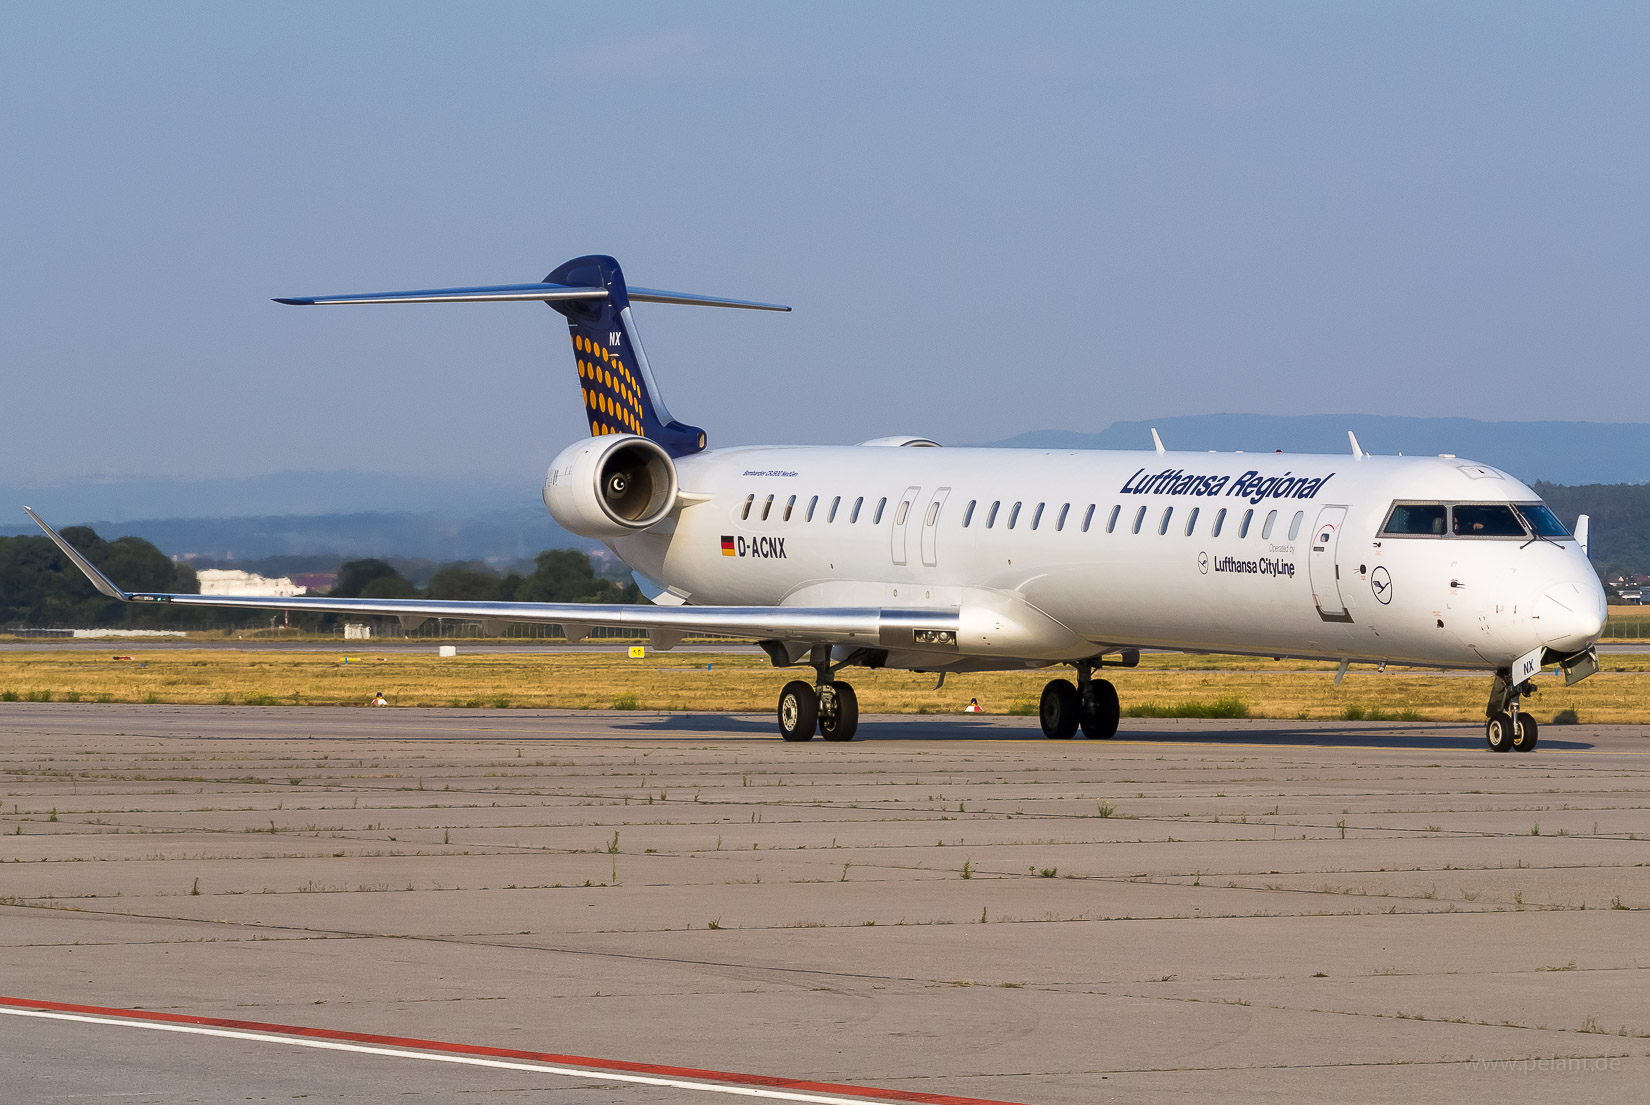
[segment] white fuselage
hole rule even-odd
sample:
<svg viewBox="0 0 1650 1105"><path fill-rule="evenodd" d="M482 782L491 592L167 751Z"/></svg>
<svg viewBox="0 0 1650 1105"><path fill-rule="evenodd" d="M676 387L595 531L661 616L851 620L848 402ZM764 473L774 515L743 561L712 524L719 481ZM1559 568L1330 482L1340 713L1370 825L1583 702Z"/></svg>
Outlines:
<svg viewBox="0 0 1650 1105"><path fill-rule="evenodd" d="M661 525L611 544L626 562L681 601L697 605L837 606L960 610L976 629L954 661L927 654L895 655L888 664L934 670L1057 662L1129 646L1494 669L1543 646L1565 653L1592 645L1602 627L1605 597L1576 540L1467 536L1382 536L1381 529L1394 502L1538 504L1534 491L1499 470L1458 459L1336 455L978 449L856 446L735 448L692 455L676 462L685 504Z"/></svg>

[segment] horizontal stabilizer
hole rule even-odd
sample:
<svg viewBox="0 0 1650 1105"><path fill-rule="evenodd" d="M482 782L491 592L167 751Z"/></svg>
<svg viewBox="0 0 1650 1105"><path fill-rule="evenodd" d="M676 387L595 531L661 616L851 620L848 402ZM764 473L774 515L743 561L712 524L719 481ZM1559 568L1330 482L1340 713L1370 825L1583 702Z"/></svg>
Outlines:
<svg viewBox="0 0 1650 1105"><path fill-rule="evenodd" d="M735 308L784 312L792 311L790 306L761 302L643 288L628 286L628 299L633 301Z"/></svg>
<svg viewBox="0 0 1650 1105"><path fill-rule="evenodd" d="M534 283L321 296L275 298L275 302L290 305L317 305L383 303L502 302L606 300L610 293L606 287L585 287L538 282ZM630 287L627 292L632 301L790 312L789 306L768 303L661 290Z"/></svg>
<svg viewBox="0 0 1650 1105"><path fill-rule="evenodd" d="M786 312L792 308L780 304L657 289L628 287L616 259L605 255L587 255L563 263L538 282L337 295L277 298L275 302L291 305L322 305L375 303L542 302L567 319L583 403L592 435L635 434L659 444L672 458L691 455L707 448L704 429L676 421L664 405L642 346L630 308L631 301Z"/></svg>
<svg viewBox="0 0 1650 1105"><path fill-rule="evenodd" d="M540 282L526 284L519 284L307 297L276 298L275 302L291 305L317 305L373 303L503 302L534 301L553 301L606 299L609 294L605 287L576 287Z"/></svg>

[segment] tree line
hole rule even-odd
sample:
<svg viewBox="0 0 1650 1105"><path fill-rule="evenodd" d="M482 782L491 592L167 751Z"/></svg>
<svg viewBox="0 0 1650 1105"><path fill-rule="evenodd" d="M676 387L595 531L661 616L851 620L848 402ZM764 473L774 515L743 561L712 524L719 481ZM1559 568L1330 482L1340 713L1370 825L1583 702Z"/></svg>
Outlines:
<svg viewBox="0 0 1650 1105"><path fill-rule="evenodd" d="M1604 484L1568 486L1537 482L1531 485L1567 526L1573 526L1578 514L1590 515L1589 557L1605 580L1650 574L1650 484Z"/></svg>
<svg viewBox="0 0 1650 1105"><path fill-rule="evenodd" d="M437 569L426 588L417 588L384 559L365 559L343 563L330 595L344 597L399 598L495 601L634 603L642 601L635 584L600 578L583 552L573 549L551 549L539 554L530 573L511 571L499 574L474 563L446 564ZM103 597L45 536L0 537L0 627L142 628L178 624L180 609L159 604L130 604ZM117 585L130 591L199 594L195 568L185 563L175 564L149 541L129 536L106 541L88 526L70 526L62 535ZM225 627L266 624L270 612L190 607L186 618L193 624ZM328 628L335 619L311 614L302 616L305 627Z"/></svg>

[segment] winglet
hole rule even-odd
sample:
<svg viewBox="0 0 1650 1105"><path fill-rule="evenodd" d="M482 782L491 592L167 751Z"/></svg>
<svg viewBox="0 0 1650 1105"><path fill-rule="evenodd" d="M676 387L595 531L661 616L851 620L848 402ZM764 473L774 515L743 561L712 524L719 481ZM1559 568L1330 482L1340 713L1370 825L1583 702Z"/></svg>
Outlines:
<svg viewBox="0 0 1650 1105"><path fill-rule="evenodd" d="M1156 453L1161 455L1166 453L1165 447L1155 427L1151 429L1151 435L1154 445Z"/></svg>
<svg viewBox="0 0 1650 1105"><path fill-rule="evenodd" d="M1353 456L1357 459L1362 460L1366 454L1362 449L1353 431L1349 429L1347 433Z"/></svg>
<svg viewBox="0 0 1650 1105"><path fill-rule="evenodd" d="M76 565L100 593L110 598L129 601L131 595L117 587L59 534L42 520L30 507L23 507L31 518L65 555Z"/></svg>

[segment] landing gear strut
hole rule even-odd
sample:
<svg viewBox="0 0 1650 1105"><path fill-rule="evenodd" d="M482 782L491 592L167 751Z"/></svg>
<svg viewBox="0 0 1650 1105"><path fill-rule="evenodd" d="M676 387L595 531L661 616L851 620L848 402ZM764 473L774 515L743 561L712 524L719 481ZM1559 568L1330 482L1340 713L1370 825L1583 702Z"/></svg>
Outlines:
<svg viewBox="0 0 1650 1105"><path fill-rule="evenodd" d="M1078 681L1075 687L1067 680L1052 680L1045 686L1041 698L1039 714L1043 733L1050 739L1071 739L1079 729L1090 739L1108 739L1115 735L1120 721L1120 705L1115 688L1108 680L1092 678L1092 664L1086 661L1076 664Z"/></svg>
<svg viewBox="0 0 1650 1105"><path fill-rule="evenodd" d="M828 650L815 650L813 661L817 674L817 687L798 679L787 683L781 691L777 712L780 734L787 742L804 742L812 739L816 730L828 741L851 741L857 732L858 714L857 694L849 683L832 679L834 671L830 664Z"/></svg>
<svg viewBox="0 0 1650 1105"><path fill-rule="evenodd" d="M1529 752L1535 748L1538 740L1538 726L1534 717L1520 710L1520 695L1535 693L1535 688L1529 681L1516 685L1512 684L1509 670L1503 669L1496 673L1486 713L1486 742L1490 751L1500 753L1512 751Z"/></svg>

